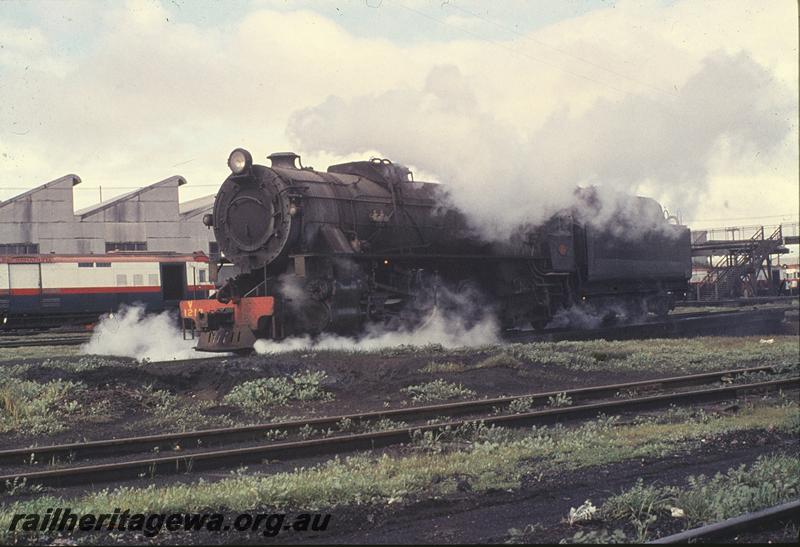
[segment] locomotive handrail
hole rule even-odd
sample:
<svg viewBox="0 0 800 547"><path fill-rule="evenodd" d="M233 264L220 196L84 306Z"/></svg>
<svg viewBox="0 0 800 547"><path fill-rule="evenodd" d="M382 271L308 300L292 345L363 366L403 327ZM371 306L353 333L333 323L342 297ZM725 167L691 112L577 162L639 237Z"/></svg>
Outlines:
<svg viewBox="0 0 800 547"><path fill-rule="evenodd" d="M249 291L243 295L243 298L250 297L253 292L258 290L260 286L266 286L266 281L262 281L255 286Z"/></svg>

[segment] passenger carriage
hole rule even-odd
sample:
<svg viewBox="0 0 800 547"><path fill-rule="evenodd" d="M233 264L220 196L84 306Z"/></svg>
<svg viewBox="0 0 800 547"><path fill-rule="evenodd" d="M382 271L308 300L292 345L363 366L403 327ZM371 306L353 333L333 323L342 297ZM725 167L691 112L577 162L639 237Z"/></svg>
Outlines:
<svg viewBox="0 0 800 547"><path fill-rule="evenodd" d="M202 253L189 254L146 252L110 252L106 254L76 255L34 255L0 256L0 328L49 327L70 323L91 322L103 314L116 312L122 305L142 305L148 313L178 308L179 301L207 298L214 287L210 277L208 257Z"/></svg>

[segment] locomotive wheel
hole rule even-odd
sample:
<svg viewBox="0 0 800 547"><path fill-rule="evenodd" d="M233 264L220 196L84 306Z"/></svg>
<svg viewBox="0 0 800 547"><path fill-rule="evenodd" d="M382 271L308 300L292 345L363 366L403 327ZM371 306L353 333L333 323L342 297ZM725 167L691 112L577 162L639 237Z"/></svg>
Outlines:
<svg viewBox="0 0 800 547"><path fill-rule="evenodd" d="M297 334L304 333L315 335L322 333L327 327L330 322L330 309L326 303L309 299L305 302L297 309L293 309L287 310L287 333Z"/></svg>
<svg viewBox="0 0 800 547"><path fill-rule="evenodd" d="M669 302L667 298L658 296L650 299L646 303L646 309L655 315L660 318L666 318L669 312Z"/></svg>
<svg viewBox="0 0 800 547"><path fill-rule="evenodd" d="M316 278L308 281L305 286L305 290L313 300L321 302L329 298L332 292L331 285L324 279L320 278Z"/></svg>
<svg viewBox="0 0 800 547"><path fill-rule="evenodd" d="M617 311L610 310L603 314L600 323L600 327L609 327L617 325L620 321L620 317Z"/></svg>
<svg viewBox="0 0 800 547"><path fill-rule="evenodd" d="M546 329L546 328L549 323L549 321L545 319L537 319L535 320L531 320L530 323L532 328L537 331L541 331Z"/></svg>

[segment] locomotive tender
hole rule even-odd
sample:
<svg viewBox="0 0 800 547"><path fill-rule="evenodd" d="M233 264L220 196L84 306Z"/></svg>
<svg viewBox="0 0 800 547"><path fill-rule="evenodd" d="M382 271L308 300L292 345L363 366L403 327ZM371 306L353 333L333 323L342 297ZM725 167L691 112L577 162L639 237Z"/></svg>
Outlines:
<svg viewBox="0 0 800 547"><path fill-rule="evenodd" d="M502 327L545 326L559 310L588 303L609 304L664 315L674 307L674 297L684 295L691 272L689 229L666 219L660 205L650 198L630 197L614 230L593 226L578 209L562 211L540 226L522 226L502 242L479 238L463 213L448 205L444 185L414 181L410 170L383 158L332 165L324 172L303 166L295 153L272 153L270 167L254 164L248 151L236 148L227 159L231 173L218 190L212 214L205 215L202 222L213 229L221 251L239 273L219 289L214 300L181 303L184 324L199 332L198 351L248 351L258 338L280 339L293 334L356 333L368 322L381 322L392 327L410 326L451 301L454 294L481 300L478 307L491 309ZM589 211L596 197L591 189L577 191Z"/></svg>

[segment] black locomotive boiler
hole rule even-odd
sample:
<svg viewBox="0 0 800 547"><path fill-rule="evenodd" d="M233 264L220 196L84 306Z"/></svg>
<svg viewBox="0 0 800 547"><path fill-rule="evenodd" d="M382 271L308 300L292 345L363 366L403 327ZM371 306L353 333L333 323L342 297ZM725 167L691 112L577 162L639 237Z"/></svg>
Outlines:
<svg viewBox="0 0 800 547"><path fill-rule="evenodd" d="M324 172L302 166L296 153L270 154L271 166L254 164L248 151L236 148L227 161L232 172L219 189L212 212L202 220L213 229L223 257L238 273L218 289L215 301L194 301L184 317L199 333L198 351L247 351L258 338L280 339L293 334L358 333L369 322L380 322L391 328L411 327L457 295L470 298L480 309L492 311L502 327L544 326L561 310L575 306L608 304L664 315L674 307L675 296L684 294L691 271L689 230L666 218L659 204L650 198L630 197L614 230L583 221L595 198L592 190L579 191L584 207L564 211L540 226L522 226L502 241L483 238L471 227L466 216L448 204L445 185L415 181L410 170L383 158L333 165Z"/></svg>

